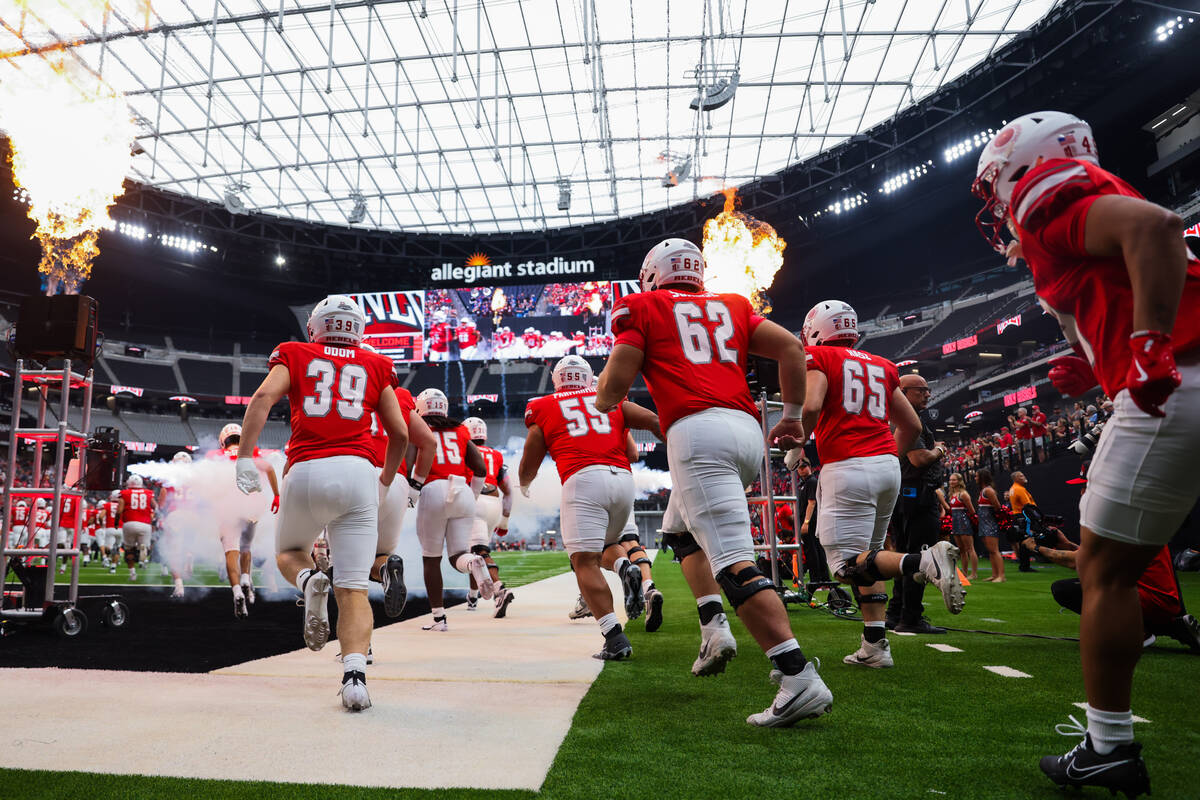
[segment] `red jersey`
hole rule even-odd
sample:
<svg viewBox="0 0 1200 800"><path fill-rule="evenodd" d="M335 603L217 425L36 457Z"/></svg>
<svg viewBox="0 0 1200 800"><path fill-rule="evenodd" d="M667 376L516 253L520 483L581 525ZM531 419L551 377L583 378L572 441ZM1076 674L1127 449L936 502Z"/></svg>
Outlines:
<svg viewBox="0 0 1200 800"><path fill-rule="evenodd" d="M642 373L658 411L664 432L680 418L712 408L727 408L739 410L758 418L745 377L749 339L763 318L754 313L747 298L734 294L694 293L659 290L623 296L612 313L612 328L618 344L628 344L644 352Z"/></svg>
<svg viewBox="0 0 1200 800"><path fill-rule="evenodd" d="M375 467L382 467L386 460L386 453L388 441L388 435L379 418L377 413L372 413L370 432L373 450L371 460ZM409 391L397 386L394 391L401 409L401 416L407 424L410 418L410 412L415 411L415 401ZM399 472L404 475L408 474L402 462Z"/></svg>
<svg viewBox="0 0 1200 800"><path fill-rule="evenodd" d="M443 322L432 325L429 330L429 350L443 353L447 351L451 332L451 328L449 323Z"/></svg>
<svg viewBox="0 0 1200 800"><path fill-rule="evenodd" d="M487 472L485 479L485 486L498 487L499 473L504 465L503 455L500 451L488 446L482 445L476 445L484 459Z"/></svg>
<svg viewBox="0 0 1200 800"><path fill-rule="evenodd" d="M1034 411L1030 416L1031 422L1031 426L1034 437L1044 437L1046 433L1046 425L1047 417L1042 411Z"/></svg>
<svg viewBox="0 0 1200 800"><path fill-rule="evenodd" d="M151 508L152 504L152 494L151 490L143 488L121 490L121 497L124 502L124 508L121 523L136 522L148 524L152 522Z"/></svg>
<svg viewBox="0 0 1200 800"><path fill-rule="evenodd" d="M814 433L821 462L827 464L847 459L899 453L889 425L889 405L893 392L899 385L898 369L891 361L863 351L833 346L811 346L806 348L806 366L809 371L819 371L825 375L828 386Z"/></svg>
<svg viewBox="0 0 1200 800"><path fill-rule="evenodd" d="M467 325L460 325L455 330L456 338L460 348L467 348L476 346L479 342L481 337L476 327Z"/></svg>
<svg viewBox="0 0 1200 800"><path fill-rule="evenodd" d="M79 504L82 502L80 498L68 495L63 495L60 499L60 519L59 524L61 528L74 529L78 527Z"/></svg>
<svg viewBox="0 0 1200 800"><path fill-rule="evenodd" d="M452 428L441 429L433 428L436 444L436 455L425 485L437 480L445 480L452 476L462 476L469 480L475 476L466 466L465 456L470 442L470 435L465 426L460 424Z"/></svg>
<svg viewBox="0 0 1200 800"><path fill-rule="evenodd" d="M51 510L48 506L44 508L36 509L34 515L34 527L38 529L48 527L51 520Z"/></svg>
<svg viewBox="0 0 1200 800"><path fill-rule="evenodd" d="M1028 417L1023 418L1017 417L1014 422L1017 440L1028 440L1033 437L1032 422Z"/></svg>
<svg viewBox="0 0 1200 800"><path fill-rule="evenodd" d="M104 527L115 528L117 523L117 514L118 502L110 500L102 504Z"/></svg>
<svg viewBox="0 0 1200 800"><path fill-rule="evenodd" d="M303 342L287 342L279 345L269 358L269 366L283 365L288 369L290 378L289 396L291 427L288 454L289 464L315 459L339 456L356 456L371 460L375 451L370 432L372 416L383 390L397 385L393 362L385 356L355 347L334 346Z"/></svg>
<svg viewBox="0 0 1200 800"><path fill-rule="evenodd" d="M1085 225L1090 207L1100 196L1113 195L1142 198L1141 194L1118 177L1091 163L1070 159L1052 159L1031 170L1015 185L1011 207L1018 231L1023 254L1032 272L1038 298L1054 313L1067 333L1073 327L1103 389L1111 398L1125 387L1125 376L1132 360L1128 340L1133 330L1133 292L1124 260L1120 257L1102 258L1087 254L1084 241ZM1200 345L1200 261L1189 253L1187 273L1172 335L1174 353L1184 353Z"/></svg>
<svg viewBox="0 0 1200 800"><path fill-rule="evenodd" d="M528 401L525 413L525 426L538 425L543 434L548 451L554 460L562 483L583 468L599 465L613 466L630 471L630 464L626 452L626 430L624 418L620 405L608 414L600 413L594 406L596 391L589 389L558 392Z"/></svg>
<svg viewBox="0 0 1200 800"><path fill-rule="evenodd" d="M29 518L29 504L13 505L12 512L12 520L11 524L14 526L25 526Z"/></svg>
<svg viewBox="0 0 1200 800"><path fill-rule="evenodd" d="M1144 571L1137 584L1140 603L1144 614L1150 611L1152 616L1168 619L1179 615L1184 611L1169 548L1164 546Z"/></svg>

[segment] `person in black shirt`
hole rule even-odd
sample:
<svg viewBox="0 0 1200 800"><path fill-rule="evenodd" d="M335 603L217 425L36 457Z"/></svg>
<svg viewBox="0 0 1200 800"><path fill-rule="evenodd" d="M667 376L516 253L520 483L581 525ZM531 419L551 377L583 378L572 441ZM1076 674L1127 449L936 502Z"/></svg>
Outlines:
<svg viewBox="0 0 1200 800"><path fill-rule="evenodd" d="M930 390L925 379L918 375L911 374L900 377L900 388L922 420L922 432L916 444L901 459L901 490L893 517L894 542L899 552L919 553L925 545L931 546L938 542L940 534L939 506L936 491L942 481L945 470L943 463L947 450L943 443L936 441L925 409L930 400ZM925 584L916 582L911 576L895 580L886 613L886 626L899 632L933 634L944 634L946 629L930 624L923 616L923 596Z"/></svg>

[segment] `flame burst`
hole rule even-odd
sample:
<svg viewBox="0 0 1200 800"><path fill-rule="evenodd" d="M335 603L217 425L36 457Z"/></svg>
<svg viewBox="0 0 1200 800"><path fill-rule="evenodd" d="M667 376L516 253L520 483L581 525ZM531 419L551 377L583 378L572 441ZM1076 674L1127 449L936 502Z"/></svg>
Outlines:
<svg viewBox="0 0 1200 800"><path fill-rule="evenodd" d="M45 276L48 295L62 290L73 294L88 277L99 250L97 239L100 229L111 224L107 210L124 191L124 177L130 165L135 127L124 97L81 66L72 56L56 53L49 56L27 55L5 58L0 73L0 124L9 139L11 166L16 186L25 190L29 204L26 214L37 223L34 235L43 248L39 271ZM36 18L32 4L28 4L29 15Z"/></svg>
<svg viewBox="0 0 1200 800"><path fill-rule="evenodd" d="M783 254L786 244L771 225L735 209L736 188L721 190L725 197L724 209L717 216L706 221L703 228L702 249L705 259L705 283L708 291L734 293L747 297L758 312L767 314L771 310L765 294L783 263Z"/></svg>

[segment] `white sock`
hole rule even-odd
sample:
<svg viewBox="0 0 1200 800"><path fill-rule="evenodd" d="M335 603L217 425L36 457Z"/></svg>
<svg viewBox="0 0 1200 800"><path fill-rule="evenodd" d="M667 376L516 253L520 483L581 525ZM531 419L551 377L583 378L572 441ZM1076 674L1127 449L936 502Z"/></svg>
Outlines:
<svg viewBox="0 0 1200 800"><path fill-rule="evenodd" d="M644 596L650 589L654 587L653 579L647 579L642 581L642 590Z"/></svg>
<svg viewBox="0 0 1200 800"><path fill-rule="evenodd" d="M617 558L613 566L613 572L619 575L623 572L625 566L631 563L627 557L623 556Z"/></svg>
<svg viewBox="0 0 1200 800"><path fill-rule="evenodd" d="M240 585L244 587L251 586L252 582L251 576L247 573L243 573L240 578Z"/></svg>
<svg viewBox="0 0 1200 800"><path fill-rule="evenodd" d="M344 672L358 671L365 674L367 663L366 655L361 653L348 653L342 655L342 660Z"/></svg>
<svg viewBox="0 0 1200 800"><path fill-rule="evenodd" d="M183 581L181 577L176 577L174 580L174 586L182 588L183 586Z"/></svg>
<svg viewBox="0 0 1200 800"><path fill-rule="evenodd" d="M435 619L441 618L445 617L445 607L436 607L432 609L432 614Z"/></svg>
<svg viewBox="0 0 1200 800"><path fill-rule="evenodd" d="M239 585L234 585L232 589L233 596L235 599L244 597L243 588Z"/></svg>
<svg viewBox="0 0 1200 800"><path fill-rule="evenodd" d="M480 596L480 592L478 590L470 589L468 591L468 598L472 600L476 600Z"/></svg>
<svg viewBox="0 0 1200 800"><path fill-rule="evenodd" d="M1132 711L1114 712L1095 709L1088 704L1086 708L1087 729L1096 752L1102 755L1112 752L1117 746L1133 742Z"/></svg>
<svg viewBox="0 0 1200 800"><path fill-rule="evenodd" d="M720 594L715 594L713 595L707 595L697 598L696 602L698 607L703 606L708 603L714 602L719 603L723 602Z"/></svg>
<svg viewBox="0 0 1200 800"><path fill-rule="evenodd" d="M597 619L597 622L601 629L603 634L607 635L612 630L620 624L615 613L609 613Z"/></svg>
<svg viewBox="0 0 1200 800"><path fill-rule="evenodd" d="M303 590L305 582L314 571L313 569L305 568L300 571L297 575L295 582L296 587ZM240 592L240 588L235 587L235 591Z"/></svg>
<svg viewBox="0 0 1200 800"><path fill-rule="evenodd" d="M790 638L774 646L766 651L765 655L769 658L773 658L794 649L799 649L799 645L795 638Z"/></svg>
<svg viewBox="0 0 1200 800"><path fill-rule="evenodd" d="M461 573L468 573L471 564L474 557L471 553L463 553L455 562L453 567Z"/></svg>

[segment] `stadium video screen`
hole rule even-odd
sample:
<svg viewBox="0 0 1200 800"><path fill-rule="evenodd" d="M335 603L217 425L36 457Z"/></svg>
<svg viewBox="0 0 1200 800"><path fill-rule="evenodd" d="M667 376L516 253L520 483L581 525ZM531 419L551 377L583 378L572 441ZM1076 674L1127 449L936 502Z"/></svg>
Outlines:
<svg viewBox="0 0 1200 800"><path fill-rule="evenodd" d="M568 354L601 356L609 354L614 343L609 329L614 300L632 289L632 282L588 281L584 282L429 290L425 292L427 357L430 362L464 360L491 360L529 358L559 358Z"/></svg>
<svg viewBox="0 0 1200 800"><path fill-rule="evenodd" d="M420 291L392 291L348 295L359 303L367 318L363 341L396 362L419 362L425 359L424 328L425 324L424 293Z"/></svg>

